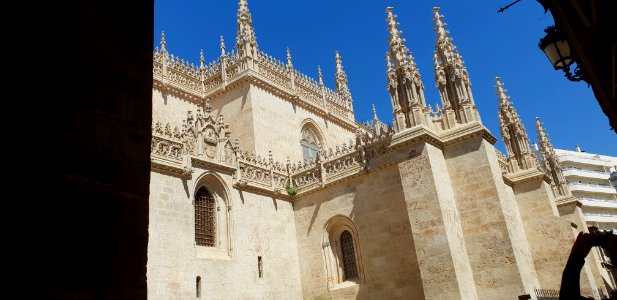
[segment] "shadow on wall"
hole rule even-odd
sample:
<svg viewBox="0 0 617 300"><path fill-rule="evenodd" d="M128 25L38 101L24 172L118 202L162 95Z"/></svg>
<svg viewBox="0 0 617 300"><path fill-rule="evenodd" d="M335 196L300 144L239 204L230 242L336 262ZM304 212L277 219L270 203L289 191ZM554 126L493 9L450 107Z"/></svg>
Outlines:
<svg viewBox="0 0 617 300"><path fill-rule="evenodd" d="M54 109L39 107L45 114L42 123L55 140L47 145L59 151L40 160L38 168L50 174L37 188L51 193L49 197L34 197L40 202L35 211L43 212L36 238L41 230L48 240L44 242L37 239L37 246L45 245L42 277L48 299L146 299L146 272L148 229L148 205L150 170L153 20L154 1L93 0L79 3L54 3L54 13L48 13L50 31L54 35L52 43L39 43L59 46L48 47L52 51L63 52L53 56L61 65L43 81L51 86L40 91L61 91L62 101L37 101Z"/></svg>

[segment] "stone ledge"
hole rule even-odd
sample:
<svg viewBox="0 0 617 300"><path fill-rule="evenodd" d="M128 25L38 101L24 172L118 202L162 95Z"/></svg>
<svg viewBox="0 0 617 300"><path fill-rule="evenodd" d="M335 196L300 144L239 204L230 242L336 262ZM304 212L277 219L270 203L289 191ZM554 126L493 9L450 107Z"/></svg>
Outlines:
<svg viewBox="0 0 617 300"><path fill-rule="evenodd" d="M173 161L156 156L151 156L151 170L157 172L166 174L182 178L189 179L192 177L192 171L190 168L182 166L180 162Z"/></svg>
<svg viewBox="0 0 617 300"><path fill-rule="evenodd" d="M529 169L527 170L522 170L515 173L509 173L504 175L504 178L506 178L515 185L521 183L531 181L543 180L550 184L551 180L546 174L542 172L537 169Z"/></svg>

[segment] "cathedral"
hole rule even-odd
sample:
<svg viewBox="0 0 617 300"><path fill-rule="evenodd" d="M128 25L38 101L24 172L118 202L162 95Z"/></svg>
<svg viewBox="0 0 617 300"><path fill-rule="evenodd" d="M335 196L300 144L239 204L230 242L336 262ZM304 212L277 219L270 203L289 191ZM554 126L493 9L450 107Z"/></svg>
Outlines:
<svg viewBox="0 0 617 300"><path fill-rule="evenodd" d="M281 61L260 50L247 1L239 0L235 46L230 52L221 37L219 58L207 64L202 51L199 67L171 54L164 33L154 53L153 68L151 171L147 282L149 299L515 299L536 299L537 290L559 290L561 275L577 233L588 230L582 217L580 203L570 192L543 124L537 120L539 151L533 151L526 131L499 77L495 78L501 136L506 147L506 154L494 148L497 139L484 125L475 103L469 74L437 7L432 10L435 34L434 77L442 105L427 106L424 83L399 28L392 6L386 9L389 49L385 66L385 75L393 112L392 126L376 118L363 124L355 120L353 99L343 64L343 53L336 53L335 88L325 87L320 69L316 80L294 68L290 51ZM593 250L581 275L581 290L596 298L611 285Z"/></svg>

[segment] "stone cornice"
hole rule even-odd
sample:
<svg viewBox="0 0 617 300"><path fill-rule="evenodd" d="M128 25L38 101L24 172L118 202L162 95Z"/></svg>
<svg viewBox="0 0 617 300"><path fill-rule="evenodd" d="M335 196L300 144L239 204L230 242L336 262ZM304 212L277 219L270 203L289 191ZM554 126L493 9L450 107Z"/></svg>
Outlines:
<svg viewBox="0 0 617 300"><path fill-rule="evenodd" d="M479 137L483 138L492 144L496 144L497 140L481 123L475 121L465 125L460 125L452 129L445 131L440 134L440 138L442 142L445 147L451 146L472 138Z"/></svg>
<svg viewBox="0 0 617 300"><path fill-rule="evenodd" d="M437 133L425 126L421 124L397 133L393 137L391 147L394 149L423 142L429 143L441 149L460 143L472 138L481 137L492 144L495 144L497 140L480 122L472 122L465 125L460 125L452 129Z"/></svg>
<svg viewBox="0 0 617 300"><path fill-rule="evenodd" d="M165 79L162 75L158 74L153 74L153 88L173 95L179 98L198 104L202 103L204 99L203 94L196 91L190 90L176 83Z"/></svg>
<svg viewBox="0 0 617 300"><path fill-rule="evenodd" d="M198 167L204 169L222 172L222 173L231 174L236 171L236 167L220 163L213 161L206 160L193 156L191 156L191 165L195 167Z"/></svg>
<svg viewBox="0 0 617 300"><path fill-rule="evenodd" d="M504 183L510 187L514 187L514 182L510 179L504 175L503 178Z"/></svg>
<svg viewBox="0 0 617 300"><path fill-rule="evenodd" d="M239 190L249 192L251 193L282 200L289 201L293 200L295 198L287 194L285 190L280 189L270 190L266 188L257 185L250 182L242 181L233 184L233 187Z"/></svg>
<svg viewBox="0 0 617 300"><path fill-rule="evenodd" d="M391 145L389 146L393 149L396 149L425 142L433 145L439 148L443 148L443 143L438 135L434 132L423 125L419 125L397 133L393 136Z"/></svg>
<svg viewBox="0 0 617 300"><path fill-rule="evenodd" d="M506 178L510 181L515 185L525 182L534 181L538 181L543 180L549 183L551 182L550 178L543 172L542 172L537 169L529 169L527 170L523 170L513 173L504 174L504 178Z"/></svg>
<svg viewBox="0 0 617 300"><path fill-rule="evenodd" d="M567 197L562 197L555 200L555 202L558 207L574 205L580 207L582 207L582 203L576 197L570 196L565 196Z"/></svg>
<svg viewBox="0 0 617 300"><path fill-rule="evenodd" d="M192 176L192 169L183 167L181 163L153 155L151 155L151 171L162 173L182 178L186 179L190 179Z"/></svg>

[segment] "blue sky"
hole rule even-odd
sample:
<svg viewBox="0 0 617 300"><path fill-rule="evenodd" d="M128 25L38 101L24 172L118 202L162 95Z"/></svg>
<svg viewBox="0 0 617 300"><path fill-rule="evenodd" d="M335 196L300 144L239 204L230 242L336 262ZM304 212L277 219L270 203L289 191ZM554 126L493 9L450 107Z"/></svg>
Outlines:
<svg viewBox="0 0 617 300"><path fill-rule="evenodd" d="M537 47L539 39L544 36L543 28L553 24L552 16L545 12L536 0L523 0L502 13L496 13L500 7L509 4L512 0L484 1L397 1L321 0L305 1L271 0L248 0L260 49L284 62L286 46L291 49L294 67L312 77L317 78L317 65L321 65L326 85L333 88L335 68L334 51L340 51L353 97L356 119L363 121L372 118L371 103L376 105L379 119L392 123L392 109L386 88L385 73L385 53L388 49L385 7L393 6L405 38L419 68L426 90L426 101L433 105L439 102L439 95L434 83L432 55L435 42L431 8L439 6L456 45L460 51L470 74L474 96L484 124L498 139L497 147L503 151L497 116L497 101L494 78L499 75L533 142L536 138L534 116L540 116L555 147L573 150L576 144L588 152L617 156L617 137L610 127L595 98L592 89L582 82L576 83L568 81L561 71L553 70L544 54ZM228 51L232 49L235 41L237 1L189 0L178 1L156 0L155 5L155 46L159 45L161 31L165 29L168 51L198 65L200 48L205 50L206 61L213 61L219 54L219 36L224 35Z"/></svg>

